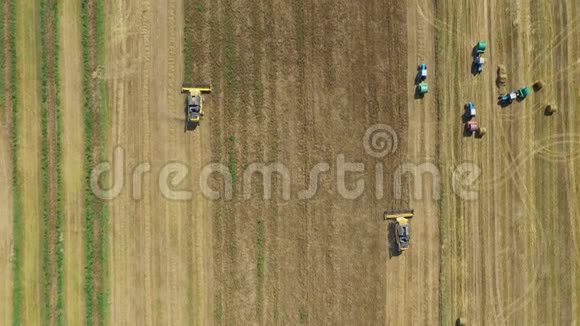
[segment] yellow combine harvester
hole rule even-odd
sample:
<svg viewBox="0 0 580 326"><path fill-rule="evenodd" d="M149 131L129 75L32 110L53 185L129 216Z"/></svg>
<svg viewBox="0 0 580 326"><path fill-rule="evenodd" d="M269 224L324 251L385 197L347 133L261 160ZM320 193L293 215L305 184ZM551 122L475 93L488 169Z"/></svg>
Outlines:
<svg viewBox="0 0 580 326"><path fill-rule="evenodd" d="M384 211L384 220L389 220L393 219L396 220L395 226L395 236L399 252L403 252L409 248L410 240L410 226L408 222L409 219L413 218L414 214L414 210Z"/></svg>
<svg viewBox="0 0 580 326"><path fill-rule="evenodd" d="M182 94L188 94L186 103L187 103L186 111L187 117L187 125L193 124L197 125L204 116L203 105L204 101L203 96L205 94L211 93L211 85L205 84L183 84L182 89Z"/></svg>

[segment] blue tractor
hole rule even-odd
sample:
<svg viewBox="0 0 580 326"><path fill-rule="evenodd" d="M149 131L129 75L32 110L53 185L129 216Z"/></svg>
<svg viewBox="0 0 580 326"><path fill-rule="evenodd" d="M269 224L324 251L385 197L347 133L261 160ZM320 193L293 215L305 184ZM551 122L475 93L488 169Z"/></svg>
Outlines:
<svg viewBox="0 0 580 326"><path fill-rule="evenodd" d="M500 103L503 105L508 105L512 103L513 101L517 99L517 95L516 92L511 92L507 94L499 97Z"/></svg>
<svg viewBox="0 0 580 326"><path fill-rule="evenodd" d="M475 72L480 73L481 73L483 69L483 65L485 64L485 59L480 55L479 55L475 57L474 62L474 66Z"/></svg>
<svg viewBox="0 0 580 326"><path fill-rule="evenodd" d="M476 117L476 109L473 103L471 102L470 102L465 105L465 117L467 121L468 121Z"/></svg>
<svg viewBox="0 0 580 326"><path fill-rule="evenodd" d="M425 64L420 64L418 68L417 83L419 83L425 81L427 78L427 65Z"/></svg>

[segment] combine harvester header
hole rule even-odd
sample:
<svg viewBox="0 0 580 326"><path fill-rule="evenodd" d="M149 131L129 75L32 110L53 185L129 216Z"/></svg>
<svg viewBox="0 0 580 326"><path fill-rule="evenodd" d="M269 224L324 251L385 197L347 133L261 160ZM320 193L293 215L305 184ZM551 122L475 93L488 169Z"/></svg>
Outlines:
<svg viewBox="0 0 580 326"><path fill-rule="evenodd" d="M400 218L404 218L408 219L413 218L414 214L414 210L413 209L409 209L407 210L399 210L385 211L384 214L384 220L395 219Z"/></svg>

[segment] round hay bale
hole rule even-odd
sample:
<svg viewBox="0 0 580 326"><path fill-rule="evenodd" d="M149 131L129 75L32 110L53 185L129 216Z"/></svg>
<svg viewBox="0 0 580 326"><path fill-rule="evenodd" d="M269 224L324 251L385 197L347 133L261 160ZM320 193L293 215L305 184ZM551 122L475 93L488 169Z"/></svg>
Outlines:
<svg viewBox="0 0 580 326"><path fill-rule="evenodd" d="M487 132L486 128L480 128L478 134L477 132L477 137L480 138L484 136Z"/></svg>
<svg viewBox="0 0 580 326"><path fill-rule="evenodd" d="M539 80L538 79L535 83L534 81L533 88L535 92L536 92L540 90L544 87L544 85L543 81Z"/></svg>
<svg viewBox="0 0 580 326"><path fill-rule="evenodd" d="M464 318L461 317L456 320L456 326L466 326L467 324L467 320Z"/></svg>
<svg viewBox="0 0 580 326"><path fill-rule="evenodd" d="M505 65L501 64L499 66L498 64L497 75L496 83L498 88L501 88L505 86L506 85L508 76L507 73Z"/></svg>
<svg viewBox="0 0 580 326"><path fill-rule="evenodd" d="M558 110L558 108L554 105L547 105L545 111L545 112L547 115L551 115L557 112Z"/></svg>
<svg viewBox="0 0 580 326"><path fill-rule="evenodd" d="M497 71L498 75L501 74L507 74L506 68L505 65L501 64L498 65L498 69Z"/></svg>

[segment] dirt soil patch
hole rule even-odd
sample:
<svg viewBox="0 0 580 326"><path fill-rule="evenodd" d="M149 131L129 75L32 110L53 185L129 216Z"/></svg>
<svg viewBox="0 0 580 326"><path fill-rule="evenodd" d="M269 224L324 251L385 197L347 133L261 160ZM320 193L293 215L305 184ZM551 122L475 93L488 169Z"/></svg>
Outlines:
<svg viewBox="0 0 580 326"><path fill-rule="evenodd" d="M397 288L387 289L387 279L397 264L396 258L388 261L389 249L387 226L381 219L383 210L408 206L407 191L399 201L395 198L392 182L396 168L407 154L407 88L399 82L407 79L406 8L376 1L354 4L344 1L301 2L282 3L276 2L226 1L222 3L204 3L205 19L211 27L202 35L210 44L210 76L216 91L212 94L209 114L213 159L230 167L237 177L234 201L212 203L214 246L215 303L213 316L216 323L307 323L318 324L355 323L384 324L391 319L398 307L387 305L388 298L397 296ZM275 176L273 199L263 200L265 189L259 177L252 178L250 190L244 185L243 175L249 165L256 162L281 164L288 169L290 196L286 198L281 194L285 180ZM391 126L398 139L398 147L383 161L366 153L363 139L368 128L379 123ZM359 179L365 182L365 190L356 200L343 197L338 184L337 160L343 154L346 161L364 164L364 173L347 173L346 185L351 191ZM298 196L312 183L310 172L318 163L327 163L330 169L319 177L318 189L311 198L302 199ZM375 183L384 184L382 196L377 193ZM382 165L384 181L378 176L377 163Z"/></svg>

